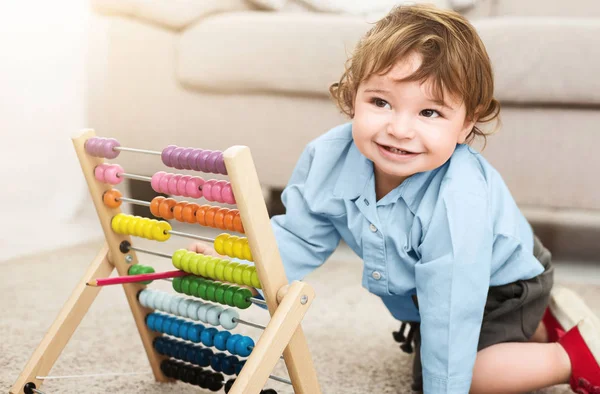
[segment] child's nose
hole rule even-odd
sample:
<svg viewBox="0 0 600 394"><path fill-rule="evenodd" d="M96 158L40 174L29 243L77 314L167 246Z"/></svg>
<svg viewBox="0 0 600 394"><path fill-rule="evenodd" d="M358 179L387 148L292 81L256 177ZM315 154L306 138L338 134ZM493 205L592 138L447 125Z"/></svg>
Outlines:
<svg viewBox="0 0 600 394"><path fill-rule="evenodd" d="M393 117L388 124L387 130L388 134L392 135L399 139L409 139L414 138L415 134L415 129L411 117L402 115L398 115Z"/></svg>

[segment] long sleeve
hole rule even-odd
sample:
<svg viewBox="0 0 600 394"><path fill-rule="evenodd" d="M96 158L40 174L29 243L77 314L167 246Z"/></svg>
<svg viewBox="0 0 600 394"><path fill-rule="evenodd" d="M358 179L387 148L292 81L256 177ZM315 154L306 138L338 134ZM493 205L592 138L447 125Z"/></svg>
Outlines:
<svg viewBox="0 0 600 394"><path fill-rule="evenodd" d="M426 230L419 248L421 259L415 268L418 301L421 321L423 379L424 393L469 393L485 305L490 282L493 235L487 195L478 195L465 192L445 190L435 203L430 223Z"/></svg>
<svg viewBox="0 0 600 394"><path fill-rule="evenodd" d="M337 247L340 241L340 235L326 216L313 211L311 204L316 194L314 191L319 189L325 180L324 175L326 168L321 168L319 160L315 158L310 144L304 151L299 160L288 184L282 195L282 200L286 210L286 214L273 217L271 221L288 280L300 280L324 263Z"/></svg>

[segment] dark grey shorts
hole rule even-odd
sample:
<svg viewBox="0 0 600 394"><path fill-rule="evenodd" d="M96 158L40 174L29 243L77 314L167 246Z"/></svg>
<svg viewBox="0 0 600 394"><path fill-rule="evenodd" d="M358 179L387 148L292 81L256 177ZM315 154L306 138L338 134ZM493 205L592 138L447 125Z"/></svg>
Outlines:
<svg viewBox="0 0 600 394"><path fill-rule="evenodd" d="M527 342L535 332L542 318L548 304L551 290L553 286L554 271L551 261L551 254L542 244L536 236L534 242L534 255L541 262L546 270L538 276L528 280L522 280L502 286L490 287L484 312L478 347L478 351L499 343L512 342ZM422 373L420 355L420 335L418 324L411 324L414 334L413 338L414 342L415 356L413 368L413 390L422 391Z"/></svg>

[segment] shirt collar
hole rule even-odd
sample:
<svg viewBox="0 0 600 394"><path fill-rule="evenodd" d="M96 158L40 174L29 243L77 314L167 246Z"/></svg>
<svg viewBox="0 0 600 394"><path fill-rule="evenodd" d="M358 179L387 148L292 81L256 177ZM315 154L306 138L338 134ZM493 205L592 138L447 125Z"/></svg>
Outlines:
<svg viewBox="0 0 600 394"><path fill-rule="evenodd" d="M334 189L335 195L348 200L354 200L364 193L367 184L373 175L373 165L372 161L368 159L359 151L353 141L350 146ZM411 211L415 214L418 204L437 169L430 171L415 174L408 178L400 185L377 202L377 205L386 205L396 202L400 197L404 200Z"/></svg>

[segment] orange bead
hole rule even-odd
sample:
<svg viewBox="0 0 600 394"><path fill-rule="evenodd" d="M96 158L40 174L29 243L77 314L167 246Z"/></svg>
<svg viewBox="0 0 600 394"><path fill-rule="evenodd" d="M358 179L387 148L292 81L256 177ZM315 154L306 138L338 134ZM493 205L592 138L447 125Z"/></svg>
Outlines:
<svg viewBox="0 0 600 394"><path fill-rule="evenodd" d="M241 218L239 211L235 214L235 215L233 219L233 223L235 231L242 233L244 233L244 230Z"/></svg>
<svg viewBox="0 0 600 394"><path fill-rule="evenodd" d="M183 222L183 208L188 205L188 201L179 201L181 202L176 202L176 203L173 207L173 212L174 218L178 221Z"/></svg>
<svg viewBox="0 0 600 394"><path fill-rule="evenodd" d="M210 209L210 205L201 205L197 211L196 212L196 222L203 226L207 226L205 216L207 210Z"/></svg>
<svg viewBox="0 0 600 394"><path fill-rule="evenodd" d="M214 227L215 227L214 217L215 217L216 212L221 208L217 206L211 206L206 212L205 216L205 220L207 224L207 226Z"/></svg>
<svg viewBox="0 0 600 394"><path fill-rule="evenodd" d="M169 198L164 199L159 205L159 217L161 217L168 220L174 218L174 216L173 207L177 204L176 200Z"/></svg>
<svg viewBox="0 0 600 394"><path fill-rule="evenodd" d="M156 196L158 197L153 198L150 205L150 210L152 214L156 217L160 217L160 213L159 208L160 204L164 199L165 201L165 197L161 196Z"/></svg>
<svg viewBox="0 0 600 394"><path fill-rule="evenodd" d="M116 189L110 189L103 194L103 200L104 204L110 208L117 208L121 205L122 201L119 200L122 196L122 195L120 191Z"/></svg>
<svg viewBox="0 0 600 394"><path fill-rule="evenodd" d="M233 221L236 210L229 210L224 216L223 223L224 221L224 227L226 230L235 231L234 224L233 226Z"/></svg>
<svg viewBox="0 0 600 394"><path fill-rule="evenodd" d="M226 229L226 227L224 223L224 218L225 216L230 210L226 208L222 208L218 210L217 210L215 214L214 221L215 227L221 229Z"/></svg>
<svg viewBox="0 0 600 394"><path fill-rule="evenodd" d="M183 221L187 222L188 223L196 223L196 212L200 207L198 204L194 203L189 203L182 209L182 213Z"/></svg>

